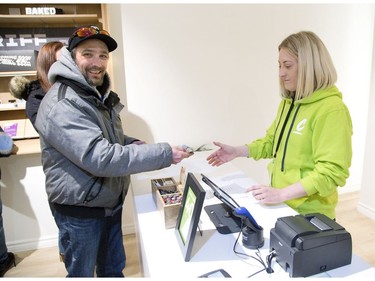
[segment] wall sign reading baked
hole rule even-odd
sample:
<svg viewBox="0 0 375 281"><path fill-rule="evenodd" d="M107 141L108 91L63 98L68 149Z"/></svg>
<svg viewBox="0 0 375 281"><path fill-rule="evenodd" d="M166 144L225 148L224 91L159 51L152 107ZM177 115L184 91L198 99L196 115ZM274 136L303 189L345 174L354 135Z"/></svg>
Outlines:
<svg viewBox="0 0 375 281"><path fill-rule="evenodd" d="M63 14L63 10L58 8L50 7L25 7L25 14L28 15L48 15Z"/></svg>

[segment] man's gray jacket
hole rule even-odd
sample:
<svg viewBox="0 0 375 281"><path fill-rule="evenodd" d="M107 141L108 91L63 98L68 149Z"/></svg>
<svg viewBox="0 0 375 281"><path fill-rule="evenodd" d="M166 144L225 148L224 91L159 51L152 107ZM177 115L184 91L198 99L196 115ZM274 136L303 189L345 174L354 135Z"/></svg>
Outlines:
<svg viewBox="0 0 375 281"><path fill-rule="evenodd" d="M53 64L49 72L49 79L54 84L43 99L37 114L36 127L40 135L42 163L46 178L46 189L50 204L58 210L67 210L67 214L80 216L81 210L100 211L91 213L95 216L110 216L123 202L129 187L131 174L163 168L172 165L172 147L166 143L136 145L131 143L137 139L124 136L119 112L124 108L115 92L110 91L110 79L106 73L104 85L106 93L103 100L96 88L88 84L66 48L62 48L61 59Z"/></svg>

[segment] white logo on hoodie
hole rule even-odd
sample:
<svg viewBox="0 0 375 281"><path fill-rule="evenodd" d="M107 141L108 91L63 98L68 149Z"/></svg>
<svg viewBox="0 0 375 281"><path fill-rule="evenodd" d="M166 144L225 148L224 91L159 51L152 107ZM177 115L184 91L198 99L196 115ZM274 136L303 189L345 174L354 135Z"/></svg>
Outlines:
<svg viewBox="0 0 375 281"><path fill-rule="evenodd" d="M306 117L305 119L304 119L297 124L296 129L296 130L292 132L295 134L297 134L302 135L302 131L305 127L305 125L307 121Z"/></svg>

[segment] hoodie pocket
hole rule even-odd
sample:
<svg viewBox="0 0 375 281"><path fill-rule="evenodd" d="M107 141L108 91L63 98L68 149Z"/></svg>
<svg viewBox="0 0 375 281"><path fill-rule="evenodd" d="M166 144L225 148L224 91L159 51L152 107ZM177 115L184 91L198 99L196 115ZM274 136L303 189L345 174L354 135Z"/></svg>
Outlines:
<svg viewBox="0 0 375 281"><path fill-rule="evenodd" d="M95 199L99 194L102 189L103 182L104 178L95 177L92 182L90 182L88 190L84 198L83 204L84 202L85 204Z"/></svg>

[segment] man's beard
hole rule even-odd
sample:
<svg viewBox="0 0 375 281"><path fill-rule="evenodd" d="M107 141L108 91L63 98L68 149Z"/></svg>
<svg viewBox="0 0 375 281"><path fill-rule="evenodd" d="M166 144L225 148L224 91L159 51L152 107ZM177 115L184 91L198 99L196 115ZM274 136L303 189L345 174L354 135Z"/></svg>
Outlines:
<svg viewBox="0 0 375 281"><path fill-rule="evenodd" d="M104 81L104 74L99 80L97 79L94 80L89 78L89 77L86 76L85 78L88 84L92 86L97 87L102 85Z"/></svg>

